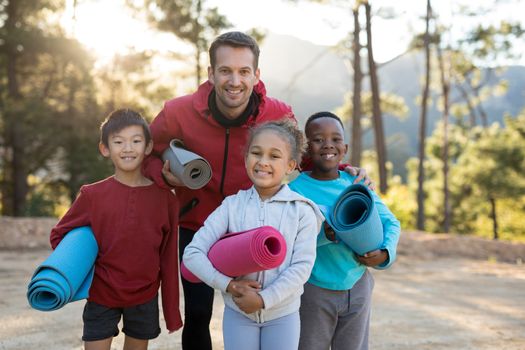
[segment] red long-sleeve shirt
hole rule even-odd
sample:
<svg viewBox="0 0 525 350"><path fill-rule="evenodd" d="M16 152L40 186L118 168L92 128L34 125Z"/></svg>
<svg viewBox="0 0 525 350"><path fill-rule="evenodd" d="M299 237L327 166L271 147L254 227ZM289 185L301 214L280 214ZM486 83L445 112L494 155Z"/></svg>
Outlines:
<svg viewBox="0 0 525 350"><path fill-rule="evenodd" d="M50 238L52 249L56 247L61 240L71 229L82 226L91 226L98 244L99 251L95 264L95 274L89 293L89 300L108 307L126 307L141 304L153 298L161 285L162 303L167 329L173 331L182 327L182 322L179 307L178 250L177 228L178 222L178 200L173 193L154 184L141 187L131 187L117 181L112 176L99 182L82 187L78 196L68 211L51 232Z"/></svg>

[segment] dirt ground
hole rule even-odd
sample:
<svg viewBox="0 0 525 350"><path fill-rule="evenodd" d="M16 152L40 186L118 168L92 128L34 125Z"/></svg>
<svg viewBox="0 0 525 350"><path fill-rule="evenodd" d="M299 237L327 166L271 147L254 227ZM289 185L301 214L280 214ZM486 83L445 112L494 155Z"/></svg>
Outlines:
<svg viewBox="0 0 525 350"><path fill-rule="evenodd" d="M414 232L404 232L399 246L397 263L389 270L381 271L372 270L376 282L375 286L370 339L371 349L465 349L490 350L494 349L525 350L525 264L525 244L514 244L488 241L470 237L459 237L447 235L432 235ZM42 312L31 309L27 303L26 296L27 284L34 270L51 251L45 247L48 233L38 233L34 230L24 235L26 241L19 239L17 243L0 217L0 349L24 350L37 348L61 350L72 349L82 349L81 335L82 323L81 318L83 302L72 303L59 310L51 312ZM215 310L212 325L214 349L222 349L221 321L223 304L220 295L216 294ZM180 331L169 336L164 328L162 334L150 343L150 349L180 349ZM113 349L122 349L123 339L122 333L113 342ZM26 240L28 234L33 235L29 249Z"/></svg>

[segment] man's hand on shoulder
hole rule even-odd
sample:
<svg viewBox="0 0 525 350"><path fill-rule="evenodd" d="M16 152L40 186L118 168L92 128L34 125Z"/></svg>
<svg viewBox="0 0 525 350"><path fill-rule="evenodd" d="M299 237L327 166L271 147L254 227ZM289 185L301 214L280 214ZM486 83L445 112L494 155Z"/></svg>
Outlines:
<svg viewBox="0 0 525 350"><path fill-rule="evenodd" d="M357 176L355 180L354 179L354 184L356 184L362 181L363 181L363 185L367 186L370 190L375 190L375 186L374 182L370 179L365 168L363 168L347 166L344 170L349 174L353 176Z"/></svg>
<svg viewBox="0 0 525 350"><path fill-rule="evenodd" d="M163 165L162 172L163 177L166 183L173 187L178 186L184 186L184 183L177 177L173 174L171 173L170 168L169 160L166 160Z"/></svg>

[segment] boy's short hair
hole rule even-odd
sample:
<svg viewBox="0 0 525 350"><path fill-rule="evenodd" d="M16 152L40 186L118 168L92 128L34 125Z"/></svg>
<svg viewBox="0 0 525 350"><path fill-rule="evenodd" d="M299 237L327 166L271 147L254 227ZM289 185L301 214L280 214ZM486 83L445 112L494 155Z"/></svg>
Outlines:
<svg viewBox="0 0 525 350"><path fill-rule="evenodd" d="M344 131L344 125L341 119L336 115L330 112L326 111L321 111L323 112L319 112L315 113L308 118L306 122L304 127L305 131L310 123L317 119L322 118L331 118L337 120L341 125Z"/></svg>
<svg viewBox="0 0 525 350"><path fill-rule="evenodd" d="M216 55L217 49L221 46L228 46L232 47L237 48L245 47L250 49L254 56L254 69L256 70L258 67L259 56L260 50L258 45L256 41L250 36L244 33L237 31L233 31L222 34L215 39L210 46L209 51L210 64L212 68L215 68L216 60Z"/></svg>
<svg viewBox="0 0 525 350"><path fill-rule="evenodd" d="M112 112L105 118L100 127L100 142L109 148L109 136L114 133L118 132L129 126L136 125L142 127L144 133L146 144L148 144L152 139L150 130L147 121L137 112L127 108L122 109L118 109Z"/></svg>

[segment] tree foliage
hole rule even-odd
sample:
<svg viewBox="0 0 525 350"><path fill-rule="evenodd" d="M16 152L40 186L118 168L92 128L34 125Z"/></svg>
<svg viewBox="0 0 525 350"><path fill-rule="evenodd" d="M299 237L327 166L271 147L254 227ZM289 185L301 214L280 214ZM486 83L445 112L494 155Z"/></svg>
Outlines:
<svg viewBox="0 0 525 350"><path fill-rule="evenodd" d="M451 231L461 233L481 233L494 238L494 222L498 222L499 235L505 237L525 237L524 227L517 218L523 223L524 211L523 203L525 199L525 180L522 175L525 169L525 111L516 118L506 117L504 127L495 123L486 129L480 126L473 129L451 124L449 132L449 141L451 181L450 186L452 217ZM426 151L428 157L425 163L426 176L425 189L429 195L427 202L427 231L440 232L444 218L442 208L442 168L442 128L437 127L428 141ZM409 184L413 182L415 172L414 159L409 162ZM497 202L495 218L492 213L491 199Z"/></svg>
<svg viewBox="0 0 525 350"><path fill-rule="evenodd" d="M195 74L197 87L201 82L201 76L202 72L201 61L201 55L207 51L210 41L220 33L224 29L231 27L231 24L224 15L221 15L217 7L206 7L206 0L144 0L144 5L140 7L147 10L148 18L151 24L158 29L162 31L172 33L177 37L187 42L193 46L194 50Z"/></svg>
<svg viewBox="0 0 525 350"><path fill-rule="evenodd" d="M48 20L50 11L59 11L63 3L55 1L17 1L12 0L3 2L0 6L0 15L2 19L0 31L0 51L2 66L0 84L2 93L0 94L2 139L2 214L19 216L28 214L26 203L33 189L27 178L31 174L48 171L51 160L63 148L67 137L57 137L57 130L69 130L79 108L93 110L92 106L85 107L83 102L93 101L90 86L90 71L93 62L88 54L76 40L67 38L58 24ZM82 124L74 124L74 128L82 128Z"/></svg>

